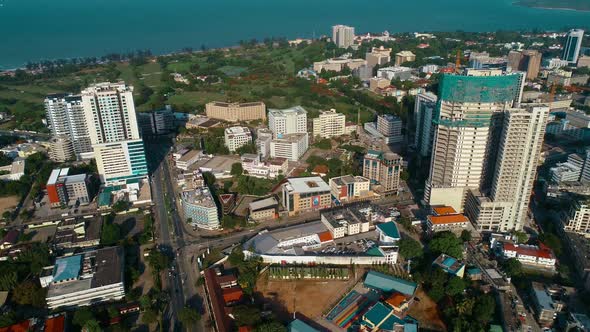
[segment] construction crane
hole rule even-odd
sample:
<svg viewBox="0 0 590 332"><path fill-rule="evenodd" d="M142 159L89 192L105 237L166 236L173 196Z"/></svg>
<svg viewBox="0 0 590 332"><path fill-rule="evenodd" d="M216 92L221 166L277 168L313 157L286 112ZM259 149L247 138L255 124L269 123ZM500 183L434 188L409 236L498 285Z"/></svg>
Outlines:
<svg viewBox="0 0 590 332"><path fill-rule="evenodd" d="M459 71L461 64L461 52L458 48L456 55L455 69L455 73L459 73Z"/></svg>

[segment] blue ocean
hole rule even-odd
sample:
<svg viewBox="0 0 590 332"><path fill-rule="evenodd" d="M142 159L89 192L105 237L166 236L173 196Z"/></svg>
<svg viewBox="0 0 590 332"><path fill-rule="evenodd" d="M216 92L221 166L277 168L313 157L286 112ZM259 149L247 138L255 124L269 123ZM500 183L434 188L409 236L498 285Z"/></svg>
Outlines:
<svg viewBox="0 0 590 332"><path fill-rule="evenodd" d="M121 53L139 49L149 49L156 53L174 52L188 46L197 49L204 45L209 48L235 45L241 40L270 37L309 37L328 34L333 24L344 24L355 26L358 32L380 32L386 30L393 32L432 31L494 31L500 29L557 29L590 26L590 13L567 10L534 9L513 5L513 0L415 0L411 1L389 0L127 0L0 0L0 69L13 68L31 61L61 58L99 56L114 52Z"/></svg>

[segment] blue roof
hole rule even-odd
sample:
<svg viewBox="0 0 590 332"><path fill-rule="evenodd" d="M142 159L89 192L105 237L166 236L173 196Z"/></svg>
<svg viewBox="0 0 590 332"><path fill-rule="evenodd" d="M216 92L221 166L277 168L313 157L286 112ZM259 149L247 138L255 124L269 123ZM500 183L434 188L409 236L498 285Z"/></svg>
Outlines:
<svg viewBox="0 0 590 332"><path fill-rule="evenodd" d="M443 260L442 264L448 268L450 268L457 260L455 258L451 257L447 257Z"/></svg>
<svg viewBox="0 0 590 332"><path fill-rule="evenodd" d="M81 270L82 260L82 255L76 255L74 256L66 257L57 259L53 271L53 282L57 282L66 280L70 279L74 279L78 278Z"/></svg>
<svg viewBox="0 0 590 332"><path fill-rule="evenodd" d="M482 272L480 268L474 267L473 268L469 268L467 271L468 274L471 275L481 274Z"/></svg>
<svg viewBox="0 0 590 332"><path fill-rule="evenodd" d="M381 290L385 292L389 292L396 291L405 295L413 295L417 287L416 283L398 278L393 277L385 274L373 271L369 271L365 279L364 284L367 287L376 289Z"/></svg>
<svg viewBox="0 0 590 332"><path fill-rule="evenodd" d="M418 325L414 323L405 323L404 326L404 332L418 332Z"/></svg>
<svg viewBox="0 0 590 332"><path fill-rule="evenodd" d="M382 322L387 316L391 314L392 310L388 308L380 302L378 302L370 309L364 314L363 319L365 321L369 322L374 326L372 327L378 326L380 322Z"/></svg>
<svg viewBox="0 0 590 332"><path fill-rule="evenodd" d="M291 332L318 332L320 331L312 327L306 323L298 319L293 320L288 326L288 331Z"/></svg>
<svg viewBox="0 0 590 332"><path fill-rule="evenodd" d="M553 310L553 301L547 292L544 288L534 287L533 285L533 289L536 299L537 297L537 301L542 308L548 310Z"/></svg>
<svg viewBox="0 0 590 332"><path fill-rule="evenodd" d="M384 233L384 234L390 237L399 239L400 238L400 234L396 224L394 222L390 221L390 222L383 223L376 226Z"/></svg>
<svg viewBox="0 0 590 332"><path fill-rule="evenodd" d="M381 251L378 247L373 247L366 251L366 255L378 257L383 257L383 255Z"/></svg>

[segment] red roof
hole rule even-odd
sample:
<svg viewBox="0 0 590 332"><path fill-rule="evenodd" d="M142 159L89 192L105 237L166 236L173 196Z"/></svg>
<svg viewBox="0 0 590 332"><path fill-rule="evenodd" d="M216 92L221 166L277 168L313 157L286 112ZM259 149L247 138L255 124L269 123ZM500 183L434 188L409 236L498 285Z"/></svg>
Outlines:
<svg viewBox="0 0 590 332"><path fill-rule="evenodd" d="M318 237L319 237L321 243L328 242L333 240L333 236L332 235L329 231L324 231L326 232L318 233Z"/></svg>
<svg viewBox="0 0 590 332"><path fill-rule="evenodd" d="M522 255L549 259L554 257L552 250L547 247L541 243L539 247L535 246L523 245L515 245L511 243L504 243L503 245L504 251L515 251L518 255Z"/></svg>
<svg viewBox="0 0 590 332"><path fill-rule="evenodd" d="M325 174L326 174L330 171L329 170L328 166L324 165L318 165L313 168L312 173Z"/></svg>
<svg viewBox="0 0 590 332"><path fill-rule="evenodd" d="M65 331L65 318L64 314L59 316L50 318L45 321L45 327L44 331L47 332L61 332Z"/></svg>
<svg viewBox="0 0 590 332"><path fill-rule="evenodd" d="M241 287L237 286L238 287L234 287L223 289L222 292L223 298L226 305L229 303L233 302L238 301L242 298L243 294Z"/></svg>
<svg viewBox="0 0 590 332"><path fill-rule="evenodd" d="M0 332L25 332L29 331L30 324L29 320L28 320L15 324L11 325L11 326L0 328Z"/></svg>
<svg viewBox="0 0 590 332"><path fill-rule="evenodd" d="M434 207L433 210L435 214L440 216L442 215L457 214L457 212L453 207L449 206L437 206L439 207Z"/></svg>

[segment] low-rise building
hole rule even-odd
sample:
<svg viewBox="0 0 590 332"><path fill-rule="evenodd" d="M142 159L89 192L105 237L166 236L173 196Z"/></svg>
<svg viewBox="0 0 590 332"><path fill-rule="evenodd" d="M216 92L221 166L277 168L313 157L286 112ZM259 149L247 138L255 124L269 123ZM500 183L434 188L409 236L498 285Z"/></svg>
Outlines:
<svg viewBox="0 0 590 332"><path fill-rule="evenodd" d="M320 177L302 177L300 178L289 178L282 186L282 204L288 212L290 216L295 214L331 207L331 194L329 185Z"/></svg>
<svg viewBox="0 0 590 332"><path fill-rule="evenodd" d="M351 71L367 64L367 61L363 59L353 59L351 54L345 54L337 58L333 58L324 60L325 61L314 62L313 66L313 70L318 73L325 71L330 71L339 72L346 68L350 69Z"/></svg>
<svg viewBox="0 0 590 332"><path fill-rule="evenodd" d="M333 238L336 239L356 234L368 232L370 228L370 221L360 210L360 206L349 206L337 207L320 211L320 218L322 222L330 232Z"/></svg>
<svg viewBox="0 0 590 332"><path fill-rule="evenodd" d="M214 230L219 229L220 225L218 208L208 187L206 185L190 190L181 192L181 201L186 221L194 226L205 229ZM198 175L202 178L202 173Z"/></svg>
<svg viewBox="0 0 590 332"><path fill-rule="evenodd" d="M52 242L55 248L62 250L66 249L85 248L90 248L97 247L100 242L100 237L102 226L102 219L98 218L96 220L92 219L82 219L72 219L61 221L58 225Z"/></svg>
<svg viewBox="0 0 590 332"><path fill-rule="evenodd" d="M463 278L465 271L465 264L460 262L455 258L444 254L440 254L433 262L433 266L437 266L447 273L458 277Z"/></svg>
<svg viewBox="0 0 590 332"><path fill-rule="evenodd" d="M189 150L180 157L176 162L176 167L184 171L188 171L190 167L198 161L203 158L203 154L201 150Z"/></svg>
<svg viewBox="0 0 590 332"><path fill-rule="evenodd" d="M228 148L230 152L235 152L239 148L245 145L252 143L252 134L248 127L231 127L225 129L224 136L225 140L225 144Z"/></svg>
<svg viewBox="0 0 590 332"><path fill-rule="evenodd" d="M206 114L209 118L222 120L230 122L248 121L257 120L266 120L266 105L262 102L237 103L217 102L211 102L206 104Z"/></svg>
<svg viewBox="0 0 590 332"><path fill-rule="evenodd" d="M249 218L255 221L259 221L270 220L278 218L279 203L274 197L271 197L256 201L249 204Z"/></svg>
<svg viewBox="0 0 590 332"><path fill-rule="evenodd" d="M367 66L370 67L385 65L391 61L391 56L390 56L392 49L390 48L385 48L382 46L378 47L380 48L374 47L371 50L371 52L367 52L365 58L367 62Z"/></svg>
<svg viewBox="0 0 590 332"><path fill-rule="evenodd" d="M412 62L416 60L416 55L410 51L403 50L395 54L395 66L401 66L403 63L408 62Z"/></svg>
<svg viewBox="0 0 590 332"><path fill-rule="evenodd" d="M576 198L568 200L570 201L570 205L568 210L564 212L561 219L563 224L564 230L570 232L574 232L587 238L590 238L590 202L587 198L583 199L574 199Z"/></svg>
<svg viewBox="0 0 590 332"><path fill-rule="evenodd" d="M329 183L332 195L337 200L337 204L371 199L375 197L375 195L370 189L370 179L360 176L345 175L345 176L330 178Z"/></svg>
<svg viewBox="0 0 590 332"><path fill-rule="evenodd" d="M373 92L377 93L379 90L384 89L390 86L392 81L386 78L378 77L374 77L369 80L369 89Z"/></svg>
<svg viewBox="0 0 590 332"><path fill-rule="evenodd" d="M466 216L457 212L453 207L446 206L433 207L433 214L427 217L427 225L429 233L434 233L438 232L445 231L459 232L467 228L469 220Z"/></svg>
<svg viewBox="0 0 590 332"><path fill-rule="evenodd" d="M548 268L554 268L557 262L556 258L551 249L541 243L537 246L530 245L516 244L506 242L502 244L502 253L505 259L515 258L523 264L538 266Z"/></svg>
<svg viewBox="0 0 590 332"><path fill-rule="evenodd" d="M557 316L557 313L561 311L563 307L562 304L553 300L549 292L543 284L536 282L532 282L532 288L531 297L533 301L533 306L535 314L535 317L542 327L550 327Z"/></svg>
<svg viewBox="0 0 590 332"><path fill-rule="evenodd" d="M281 175L287 174L288 166L288 160L284 158L273 158L263 162L260 158L260 155L254 154L245 154L241 156L241 162L244 173L249 176L261 178L266 178L273 179Z"/></svg>
<svg viewBox="0 0 590 332"><path fill-rule="evenodd" d="M392 221L387 222L376 225L376 229L379 235L379 242L386 244L396 244L401 238L397 225Z"/></svg>
<svg viewBox="0 0 590 332"><path fill-rule="evenodd" d="M51 207L56 207L67 206L75 204L86 205L90 203L90 197L88 189L88 178L87 174L69 175L69 168L64 168L62 169L54 169L51 174L46 185L46 188L49 201Z"/></svg>
<svg viewBox="0 0 590 332"><path fill-rule="evenodd" d="M25 159L19 159L14 161L9 165L0 167L0 173L4 173L0 175L0 180L5 181L18 181L25 173Z"/></svg>
<svg viewBox="0 0 590 332"><path fill-rule="evenodd" d="M49 267L44 270L50 273L40 276L41 287L47 288L46 302L49 309L53 310L59 308L72 308L119 300L125 297L124 280L124 255L122 247L110 247L75 255L57 258L54 266Z"/></svg>
<svg viewBox="0 0 590 332"><path fill-rule="evenodd" d="M300 157L304 155L308 148L309 138L307 133L295 133L293 134L280 134L274 139L270 142L270 156L273 158L283 158L287 159L291 161L298 161Z"/></svg>
<svg viewBox="0 0 590 332"><path fill-rule="evenodd" d="M377 71L377 77L389 80L389 81L396 80L404 81L409 80L412 76L412 68L395 66L396 67L389 67L379 68Z"/></svg>

